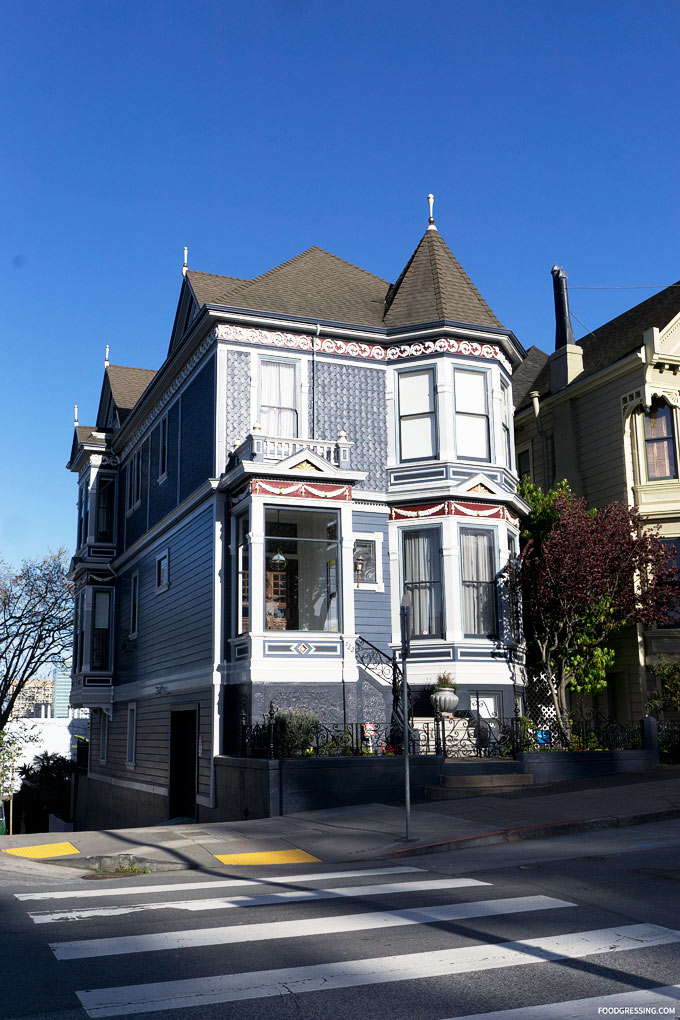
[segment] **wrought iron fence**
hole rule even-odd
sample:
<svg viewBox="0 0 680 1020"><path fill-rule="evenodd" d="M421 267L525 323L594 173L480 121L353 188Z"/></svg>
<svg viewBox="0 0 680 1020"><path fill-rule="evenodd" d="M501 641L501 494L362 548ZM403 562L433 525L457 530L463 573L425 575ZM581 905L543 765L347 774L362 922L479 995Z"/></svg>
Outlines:
<svg viewBox="0 0 680 1020"><path fill-rule="evenodd" d="M659 720L658 723L659 754L661 762L666 764L680 762L680 722L676 721Z"/></svg>

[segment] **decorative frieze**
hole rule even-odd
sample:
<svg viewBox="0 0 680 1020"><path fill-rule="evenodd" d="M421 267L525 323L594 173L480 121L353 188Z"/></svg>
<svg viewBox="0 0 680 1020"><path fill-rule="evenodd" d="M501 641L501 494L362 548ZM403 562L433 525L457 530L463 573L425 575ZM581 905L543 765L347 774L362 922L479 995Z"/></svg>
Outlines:
<svg viewBox="0 0 680 1020"><path fill-rule="evenodd" d="M259 480L251 481L251 494L256 495L267 495L286 496L295 498L328 499L346 501L352 501L352 487L348 485L340 486L329 483L318 483L310 484L309 482L291 483L275 480L267 481Z"/></svg>
<svg viewBox="0 0 680 1020"><path fill-rule="evenodd" d="M232 324L220 324L210 332L215 339L232 341L275 348L335 355L377 362L388 362L448 353L499 361L511 372L510 362L498 346L494 344L443 337L433 341L425 341L385 347L377 344L370 344L325 337L316 337L286 332L243 327Z"/></svg>
<svg viewBox="0 0 680 1020"><path fill-rule="evenodd" d="M503 505L489 505L478 503L470 503L453 500L448 500L435 504L424 504L390 508L390 520L408 520L435 517L452 516L505 520L517 527L519 523L518 519Z"/></svg>

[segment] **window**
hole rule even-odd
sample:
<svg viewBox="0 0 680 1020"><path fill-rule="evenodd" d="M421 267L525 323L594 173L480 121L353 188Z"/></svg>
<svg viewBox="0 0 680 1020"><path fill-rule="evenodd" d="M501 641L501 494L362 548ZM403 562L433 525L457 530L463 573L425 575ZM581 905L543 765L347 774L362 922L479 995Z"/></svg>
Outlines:
<svg viewBox="0 0 680 1020"><path fill-rule="evenodd" d="M676 574L673 579L667 582L674 602L672 613L667 622L658 625L661 627L671 627L676 628L680 627L680 575ZM676 538L660 539L661 543L669 556L668 563L668 567L672 570L676 571L680 570L680 538Z"/></svg>
<svg viewBox="0 0 680 1020"><path fill-rule="evenodd" d="M132 638L137 636L138 630L138 614L139 592L139 572L132 573L131 582L130 607L130 629L129 636Z"/></svg>
<svg viewBox="0 0 680 1020"><path fill-rule="evenodd" d="M532 460L531 445L527 444L518 448L516 454L516 463L517 473L520 478L527 476L531 481L533 472L532 465Z"/></svg>
<svg viewBox="0 0 680 1020"><path fill-rule="evenodd" d="M113 542L115 493L115 479L111 477L100 477L98 481L96 526L96 542Z"/></svg>
<svg viewBox="0 0 680 1020"><path fill-rule="evenodd" d="M376 560L376 544L375 540L362 539L356 539L354 545L353 559L354 581L356 585L377 583Z"/></svg>
<svg viewBox="0 0 680 1020"><path fill-rule="evenodd" d="M99 711L100 721L100 737L99 758L100 762L106 762L108 751L109 718L106 712L101 710Z"/></svg>
<svg viewBox="0 0 680 1020"><path fill-rule="evenodd" d="M673 413L671 407L660 403L653 406L644 418L644 434L647 469L647 476L650 481L677 478L677 474L673 420Z"/></svg>
<svg viewBox="0 0 680 1020"><path fill-rule="evenodd" d="M238 607L237 634L249 633L250 625L249 614L250 582L249 559L249 542L248 535L249 521L247 515L239 518L237 525L238 533L238 575L237 579L238 591Z"/></svg>
<svg viewBox="0 0 680 1020"><path fill-rule="evenodd" d="M96 670L110 670L111 630L111 592L107 590L95 590L93 596L93 617L91 669Z"/></svg>
<svg viewBox="0 0 680 1020"><path fill-rule="evenodd" d="M130 704L128 707L127 730L126 755L126 766L135 766L136 748L136 704Z"/></svg>
<svg viewBox="0 0 680 1020"><path fill-rule="evenodd" d="M490 441L487 390L488 373L480 371L471 371L456 369L454 375L456 449L458 457L466 459L490 460Z"/></svg>
<svg viewBox="0 0 680 1020"><path fill-rule="evenodd" d="M434 369L427 369L413 372L402 372L398 374L399 405L400 456L402 461L436 458L438 454L436 428Z"/></svg>
<svg viewBox="0 0 680 1020"><path fill-rule="evenodd" d="M503 382L501 386L502 394L502 418L501 422L504 463L509 469L512 465L511 446L511 417L510 394L510 387Z"/></svg>
<svg viewBox="0 0 680 1020"><path fill-rule="evenodd" d="M141 502L141 479L142 473L141 454L141 450L134 453L127 466L127 497L126 501L127 511L129 512L136 508Z"/></svg>
<svg viewBox="0 0 680 1020"><path fill-rule="evenodd" d="M265 626L267 630L340 631L340 552L338 514L333 512L292 510L268 508L265 512Z"/></svg>
<svg viewBox="0 0 680 1020"><path fill-rule="evenodd" d="M169 552L166 550L156 557L156 592L165 591L169 586Z"/></svg>
<svg viewBox="0 0 680 1020"><path fill-rule="evenodd" d="M260 424L265 435L284 437L298 437L297 384L297 362L262 359L260 363L261 374L260 387Z"/></svg>
<svg viewBox="0 0 680 1020"><path fill-rule="evenodd" d="M428 528L404 529L402 542L403 562L403 582L404 590L410 593L413 607L412 630L412 638L432 637L439 638L443 637L442 591L441 578L441 539L439 527Z"/></svg>
<svg viewBox="0 0 680 1020"><path fill-rule="evenodd" d="M78 510L78 529L77 542L78 548L86 542L88 537L89 523L89 487L86 481L79 489Z"/></svg>
<svg viewBox="0 0 680 1020"><path fill-rule="evenodd" d="M84 599L84 592L80 592L76 597L75 604L74 646L74 672L80 672L83 666L84 650L85 622Z"/></svg>
<svg viewBox="0 0 680 1020"><path fill-rule="evenodd" d="M494 538L492 531L479 529L460 529L461 551L463 627L464 637L496 637L497 631L496 582Z"/></svg>
<svg viewBox="0 0 680 1020"><path fill-rule="evenodd" d="M159 443L159 456L158 479L159 482L163 481L167 475L168 436L168 417L166 414L162 419L160 424Z"/></svg>

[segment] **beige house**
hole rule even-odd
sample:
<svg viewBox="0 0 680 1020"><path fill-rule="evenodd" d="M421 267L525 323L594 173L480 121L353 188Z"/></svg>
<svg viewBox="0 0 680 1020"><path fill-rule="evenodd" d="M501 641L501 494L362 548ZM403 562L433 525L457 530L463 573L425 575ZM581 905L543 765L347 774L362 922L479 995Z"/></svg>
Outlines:
<svg viewBox="0 0 680 1020"><path fill-rule="evenodd" d="M545 489L565 477L574 491L596 508L618 499L638 508L648 521L659 526L662 539L680 550L680 450L680 283L670 286L575 342L571 333L565 271L553 267L557 327L555 351L549 356L533 346L513 378L517 469ZM616 643L616 661L599 707L623 722L643 716L647 693L647 670L662 652L680 655L680 612L677 625L623 633Z"/></svg>

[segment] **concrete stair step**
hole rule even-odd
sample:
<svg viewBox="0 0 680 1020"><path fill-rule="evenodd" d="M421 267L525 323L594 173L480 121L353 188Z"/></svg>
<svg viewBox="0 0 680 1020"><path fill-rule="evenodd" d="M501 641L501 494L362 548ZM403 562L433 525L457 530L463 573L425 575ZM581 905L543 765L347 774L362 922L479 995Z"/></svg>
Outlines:
<svg viewBox="0 0 680 1020"><path fill-rule="evenodd" d="M427 800L448 800L482 796L493 796L526 788L533 785L534 779L533 775L511 773L506 775L491 774L487 775L440 775L440 786L426 786L425 794Z"/></svg>
<svg viewBox="0 0 680 1020"><path fill-rule="evenodd" d="M464 759L460 760L450 759L443 763L441 770L441 775L475 775L496 774L500 775L517 774L525 775L523 763L508 758L481 758L477 759Z"/></svg>

